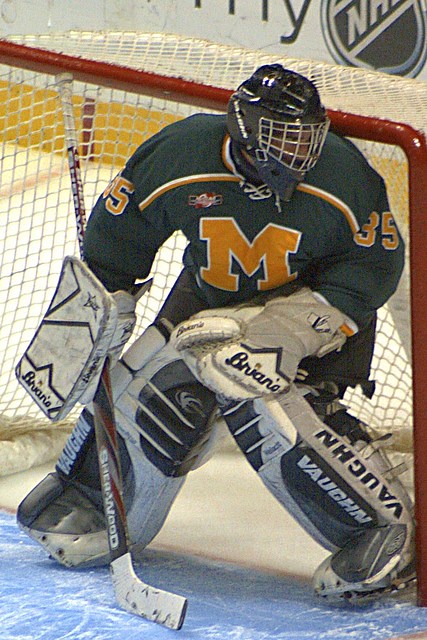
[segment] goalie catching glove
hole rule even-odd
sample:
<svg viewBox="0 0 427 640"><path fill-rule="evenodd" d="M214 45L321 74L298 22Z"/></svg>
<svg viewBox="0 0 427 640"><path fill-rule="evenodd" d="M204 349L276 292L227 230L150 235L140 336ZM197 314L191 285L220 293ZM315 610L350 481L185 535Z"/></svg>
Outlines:
<svg viewBox="0 0 427 640"><path fill-rule="evenodd" d="M114 365L131 334L135 323L135 299L125 291L109 293L84 262L75 257L67 257L64 261L57 288L50 305L31 343L16 368L17 379L47 416L54 421L62 420L77 403L86 404L92 400L96 392L103 366L107 356Z"/></svg>
<svg viewBox="0 0 427 640"><path fill-rule="evenodd" d="M261 306L242 306L202 311L176 327L171 336L171 342L198 380L217 394L229 399L242 400L284 391L295 378L299 363L304 357L312 355L321 357L332 351L340 349L348 336L358 331L353 322L335 307L328 305L324 299L305 287L287 297L278 297Z"/></svg>

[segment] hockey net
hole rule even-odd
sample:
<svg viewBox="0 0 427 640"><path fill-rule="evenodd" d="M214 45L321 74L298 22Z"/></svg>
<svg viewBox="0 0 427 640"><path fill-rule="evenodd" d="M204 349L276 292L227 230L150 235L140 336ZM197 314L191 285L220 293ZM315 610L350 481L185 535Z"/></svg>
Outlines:
<svg viewBox="0 0 427 640"><path fill-rule="evenodd" d="M0 474L13 473L57 457L76 415L64 424L52 424L44 420L35 405L15 381L14 368L32 336L53 295L64 256L78 253L60 102L54 76L66 70L74 75L74 110L79 133L80 153L87 211L133 150L163 126L198 111L224 111L229 92L263 63L278 62L313 79L331 115L333 126L353 139L386 181L392 209L410 251L410 228L417 229L415 218L425 205L425 189L419 176L427 172L425 147L422 132L427 122L427 84L382 74L306 60L288 58L166 34L69 32L58 34L11 37L0 42L0 126L2 138L0 204L1 307L0 350L2 361L0 373ZM409 258L399 290L380 312L372 377L376 379L376 393L372 399L365 398L356 388L345 396L352 411L379 434L392 433L389 449L398 464L404 459L409 469L406 482L411 483L414 411L411 339L410 275ZM154 284L150 293L138 304L139 330L151 322L179 273L185 241L179 232L160 250L153 268Z"/></svg>

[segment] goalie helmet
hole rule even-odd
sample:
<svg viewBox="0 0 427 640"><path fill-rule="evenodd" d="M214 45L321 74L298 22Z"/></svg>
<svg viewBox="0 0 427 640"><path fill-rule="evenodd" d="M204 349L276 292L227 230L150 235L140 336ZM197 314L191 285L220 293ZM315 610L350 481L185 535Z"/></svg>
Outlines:
<svg viewBox="0 0 427 640"><path fill-rule="evenodd" d="M295 72L285 69L279 63L259 67L251 77L240 85L229 100L227 124L232 140L245 150L254 164L261 179L284 200L289 200L297 184L303 179L306 172L314 167L320 155L329 126L329 121L315 85L306 78Z"/></svg>

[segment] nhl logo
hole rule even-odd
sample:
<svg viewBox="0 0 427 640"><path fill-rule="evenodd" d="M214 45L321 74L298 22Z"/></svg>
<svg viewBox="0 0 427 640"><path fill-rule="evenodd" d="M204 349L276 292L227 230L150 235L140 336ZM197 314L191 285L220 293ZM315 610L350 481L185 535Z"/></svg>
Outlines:
<svg viewBox="0 0 427 640"><path fill-rule="evenodd" d="M322 0L321 11L322 28L328 48L333 58L341 64L378 70L386 73L411 77L416 77L425 64L427 44L426 31L426 16L423 8L425 0Z"/></svg>

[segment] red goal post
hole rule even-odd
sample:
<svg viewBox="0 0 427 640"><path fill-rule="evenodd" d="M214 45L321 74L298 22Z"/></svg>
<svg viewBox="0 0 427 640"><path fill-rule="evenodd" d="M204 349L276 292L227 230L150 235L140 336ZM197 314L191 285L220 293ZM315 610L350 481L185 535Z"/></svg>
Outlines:
<svg viewBox="0 0 427 640"><path fill-rule="evenodd" d="M395 370L379 390L379 404L371 409L377 431L396 430L396 437L413 429L415 503L417 527L418 604L427 606L427 493L422 468L427 456L427 404L425 374L427 363L427 329L423 313L427 298L425 250L427 242L427 148L423 130L427 125L427 84L318 62L284 58L165 34L74 33L25 36L0 41L0 91L4 96L0 113L3 135L3 175L9 176L0 189L1 235L5 248L0 259L3 272L0 282L5 305L0 343L5 345L0 392L1 413L8 417L7 426L16 416L27 425L38 419L35 409L16 396L13 366L31 336L51 295L66 246L73 248L73 238L67 238L68 222L61 221L52 234L52 246L47 250L43 244L51 226L60 222L59 208L72 210L69 183L61 181L61 112L55 103L51 115L44 111L54 92L54 75L68 71L77 83L75 108L81 124L80 136L86 186L91 200L105 187L105 177L89 182L95 166L109 166L113 175L127 155L140 140L135 132L144 120L147 124L146 137L170 121L199 110L223 112L232 89L260 64L277 61L310 77L317 84L336 132L369 144L361 147L379 172L383 173L409 249L403 292L388 315L392 325L380 325L379 334L398 333L398 345L379 346L378 374L381 378L383 362L390 360ZM174 278L170 264L178 264L183 241L179 239L155 268L161 291L150 314L154 314ZM54 182L59 198L53 220L43 219L37 235L40 247L30 233L41 210L51 208L49 184ZM366 422L371 420L370 403L351 398L350 403ZM8 305L15 306L24 297L26 313L15 317ZM410 404L409 412L394 400L404 383L404 401ZM33 298L33 291L22 294L23 286L36 288L45 270L49 272ZM35 209L21 226L20 210L34 205ZM117 103L117 109L107 114L106 102ZM18 273L30 273L29 282L17 278ZM19 155L25 154L23 167L17 171ZM15 291L10 303L5 290ZM32 203L25 202L25 193L31 193ZM31 175L28 169L34 162L37 170ZM47 79L42 89L38 77ZM29 244L21 247L24 235ZM405 453L413 446L404 444ZM103 90L112 91L106 99ZM149 313L146 306L140 314ZM71 213L70 230L74 224Z"/></svg>

